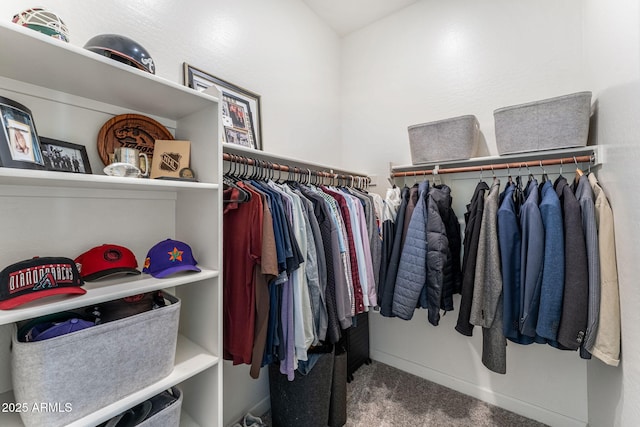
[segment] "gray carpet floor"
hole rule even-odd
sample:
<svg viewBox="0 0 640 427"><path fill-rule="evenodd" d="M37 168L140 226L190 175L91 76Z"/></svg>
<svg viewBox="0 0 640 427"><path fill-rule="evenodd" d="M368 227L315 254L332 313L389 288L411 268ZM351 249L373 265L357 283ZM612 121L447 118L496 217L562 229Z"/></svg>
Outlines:
<svg viewBox="0 0 640 427"><path fill-rule="evenodd" d="M347 420L346 427L416 427L420 426L439 427L444 426L485 427L541 427L546 425L447 388L379 362L374 361L369 365L364 365L355 372L353 381L347 384ZM266 426L271 427L270 412L261 417Z"/></svg>

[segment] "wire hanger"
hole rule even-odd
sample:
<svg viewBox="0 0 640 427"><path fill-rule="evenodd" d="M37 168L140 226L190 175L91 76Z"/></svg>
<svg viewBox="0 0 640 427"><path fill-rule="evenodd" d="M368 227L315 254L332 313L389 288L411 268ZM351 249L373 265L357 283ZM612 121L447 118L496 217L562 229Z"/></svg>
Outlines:
<svg viewBox="0 0 640 427"><path fill-rule="evenodd" d="M539 163L543 173L542 176L542 183L545 183L548 179L547 173L546 172L542 164L542 162L543 161L539 160Z"/></svg>
<svg viewBox="0 0 640 427"><path fill-rule="evenodd" d="M573 156L574 161L576 165L575 178L576 183L584 173L583 172L579 167L577 160L575 156Z"/></svg>

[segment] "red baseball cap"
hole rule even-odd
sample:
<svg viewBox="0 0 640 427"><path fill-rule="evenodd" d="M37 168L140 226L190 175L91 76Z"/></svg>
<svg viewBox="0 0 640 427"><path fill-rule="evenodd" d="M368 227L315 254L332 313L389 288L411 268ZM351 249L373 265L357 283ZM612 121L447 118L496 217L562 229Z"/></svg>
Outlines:
<svg viewBox="0 0 640 427"><path fill-rule="evenodd" d="M103 245L95 247L78 256L75 260L78 269L83 279L87 281L92 281L100 279L116 274L140 274L136 258L132 251L125 247L113 244L103 244Z"/></svg>

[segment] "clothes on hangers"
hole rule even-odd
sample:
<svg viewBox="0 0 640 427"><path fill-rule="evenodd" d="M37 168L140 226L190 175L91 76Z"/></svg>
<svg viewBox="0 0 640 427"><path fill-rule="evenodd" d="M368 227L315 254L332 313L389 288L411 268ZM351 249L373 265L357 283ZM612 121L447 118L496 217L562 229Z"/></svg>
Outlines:
<svg viewBox="0 0 640 427"><path fill-rule="evenodd" d="M484 204L485 192L489 190L488 186L485 181L480 181L477 185L470 203L467 206L467 210L464 215L465 221L465 228L463 244L462 280L460 309L455 329L460 333L467 336L471 336L473 332L473 326L469 321L473 295L473 290L475 274L475 268L482 215L484 208Z"/></svg>
<svg viewBox="0 0 640 427"><path fill-rule="evenodd" d="M587 349L591 354L607 364L613 366L618 366L620 358L620 307L617 268L613 214L610 204L603 190L594 174L589 172L588 178L595 195L595 208L598 236L600 271L600 306L597 332L593 345Z"/></svg>
<svg viewBox="0 0 640 427"><path fill-rule="evenodd" d="M427 282L427 253L428 249L427 242L427 198L429 186L429 181L424 181L419 184L417 191L412 194L418 194L417 202L412 203L410 198L405 215L405 222L409 211L411 213L407 227L403 228L404 242L401 252L393 297L392 311L395 316L405 320L411 320L416 307L427 308L419 303L421 293Z"/></svg>
<svg viewBox="0 0 640 427"><path fill-rule="evenodd" d="M560 200L563 214L565 257L565 276L561 319L558 331L558 342L562 347L572 350L577 350L583 342L586 330L587 322L588 292L588 272L586 246L582 229L581 208L565 177L561 176L555 181L554 186Z"/></svg>
<svg viewBox="0 0 640 427"><path fill-rule="evenodd" d="M383 255L381 261L380 305L382 316L411 319L416 308L427 308L429 322L437 326L441 310L448 310L451 289L462 293L455 330L470 337L474 326L483 327L483 365L496 373L506 373L506 340L521 344L547 344L559 350L578 350L581 358L596 357L613 366L619 365L620 356L620 310L611 206L592 172L581 174L572 187L562 175L553 183L545 173L541 183L531 174L523 192L519 176L509 181L503 193L499 194L499 181L495 178L491 188L482 181L478 183L466 211L460 287L449 285L448 273L441 266L461 263L451 260L455 244L456 215L446 207L451 206L450 189L445 186L430 186L426 181L412 188L389 188L383 218ZM430 304L438 300L437 308ZM392 296L390 310L388 295Z"/></svg>
<svg viewBox="0 0 640 427"><path fill-rule="evenodd" d="M474 280L473 297L469 320L471 324L482 327L483 338L482 361L487 368L494 372L502 374L506 374L506 341L503 331L503 285L500 264L500 251L498 235L497 216L499 205L499 193L500 181L495 178L485 201L478 243L477 257Z"/></svg>
<svg viewBox="0 0 640 427"><path fill-rule="evenodd" d="M598 327L600 303L600 271L599 258L598 235L595 213L595 204L593 191L586 175L581 174L578 181L574 183L572 188L580 204L582 217L582 226L585 237L586 249L587 249L589 294L588 303L588 316L587 327L584 340L581 347L580 353L582 358L589 359L591 355L588 349L593 348L594 342Z"/></svg>
<svg viewBox="0 0 640 427"><path fill-rule="evenodd" d="M367 310L377 303L375 274L370 235L379 240L381 219L375 215L383 210L375 207L375 198L362 191L338 187L321 187L292 182L283 184L257 178L249 181L238 180L235 185L224 190L231 200L241 189L252 195L246 203L232 202L225 204L224 221L224 273L223 280L225 303L224 358L236 364L251 364L250 375L256 379L262 365L279 362L279 371L292 381L299 366L306 372L314 366L309 354L326 343L333 344L340 340L343 329L350 327L356 314Z"/></svg>
<svg viewBox="0 0 640 427"><path fill-rule="evenodd" d="M387 219L383 242L389 261L383 260L384 284L381 300L381 314L388 317L396 316L406 320L411 319L416 308L427 308L427 320L436 327L439 323L441 310L448 311L453 310L453 293L460 288L459 282L461 277L459 253L460 249L460 234L458 220L451 206L452 200L449 187L442 184L431 188L427 180L409 189L403 189L403 198L396 216L402 227ZM389 202L389 213L393 208L393 202Z"/></svg>
<svg viewBox="0 0 640 427"><path fill-rule="evenodd" d="M522 293L521 278L521 233L519 217L520 211L520 197L515 194L520 191L516 183L507 186L501 196L502 202L497 214L499 247L500 251L501 271L503 286L503 333L506 338L520 344L531 344L533 339L520 333L519 322L521 315L521 308L520 301Z"/></svg>
<svg viewBox="0 0 640 427"><path fill-rule="evenodd" d="M384 282L384 286L379 292L381 300L380 305L380 312L382 316L389 317L395 317L393 313L393 301L397 276L402 248L402 231L404 227L406 209L409 202L410 188L405 186L401 191L401 201L397 211L393 235L385 235L386 245L391 244L391 250L387 264L386 275Z"/></svg>
<svg viewBox="0 0 640 427"><path fill-rule="evenodd" d="M522 290L520 303L521 307L521 314L519 328L522 334L532 338L536 338L536 327L538 318L542 280L542 272L544 257L544 228L539 206L538 181L531 176L524 194L526 199L520 209L520 222L522 233L521 262L521 278Z"/></svg>
<svg viewBox="0 0 640 427"><path fill-rule="evenodd" d="M546 180L542 185L541 196L541 201L539 206L544 230L544 252L539 311L536 329L536 335L553 343L557 342L557 335L562 313L562 303L564 290L565 264L564 231L560 201L550 181Z"/></svg>

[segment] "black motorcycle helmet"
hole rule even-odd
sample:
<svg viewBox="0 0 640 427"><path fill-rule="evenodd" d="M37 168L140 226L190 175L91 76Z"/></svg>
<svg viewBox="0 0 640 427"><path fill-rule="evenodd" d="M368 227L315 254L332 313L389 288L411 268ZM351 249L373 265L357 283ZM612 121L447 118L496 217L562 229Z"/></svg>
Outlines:
<svg viewBox="0 0 640 427"><path fill-rule="evenodd" d="M101 34L93 37L85 43L84 48L118 61L150 73L155 75L155 66L153 60L145 48L130 38L121 35L113 34Z"/></svg>

